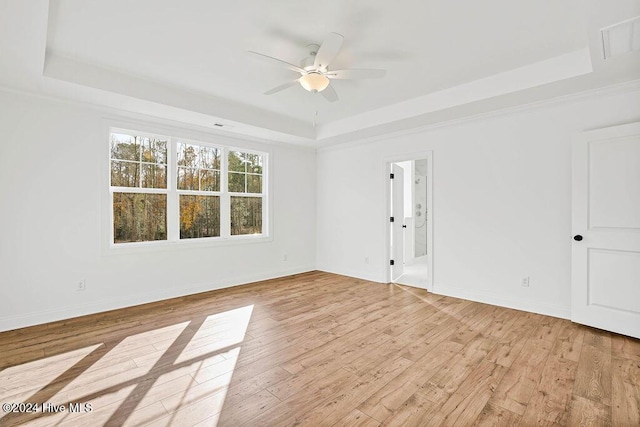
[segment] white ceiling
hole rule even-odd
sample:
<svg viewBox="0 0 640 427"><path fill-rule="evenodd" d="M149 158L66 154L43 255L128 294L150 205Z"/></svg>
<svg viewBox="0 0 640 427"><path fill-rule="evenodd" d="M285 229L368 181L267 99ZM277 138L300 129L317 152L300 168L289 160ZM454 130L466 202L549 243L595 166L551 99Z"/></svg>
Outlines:
<svg viewBox="0 0 640 427"><path fill-rule="evenodd" d="M4 0L0 5L0 84L7 86L209 126L216 122L226 124L229 131L271 139L319 146L460 117L640 78L640 54L636 52L604 62L598 29L640 14L640 0L427 0L369 1L249 0L237 2L213 2L209 0L93 0ZM246 50L261 52L297 64L306 56L306 44L320 43L329 32L344 34L344 46L331 68L386 68L387 74L382 80L332 81L341 99L334 104L297 86L268 97L264 91L297 77L294 72L252 58Z"/></svg>

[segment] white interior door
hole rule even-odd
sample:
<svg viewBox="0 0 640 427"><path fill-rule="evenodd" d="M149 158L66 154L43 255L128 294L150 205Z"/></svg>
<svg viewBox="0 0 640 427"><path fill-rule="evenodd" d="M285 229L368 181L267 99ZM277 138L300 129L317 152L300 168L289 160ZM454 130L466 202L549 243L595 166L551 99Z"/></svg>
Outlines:
<svg viewBox="0 0 640 427"><path fill-rule="evenodd" d="M573 153L572 226L573 230L572 267L572 321L634 337L640 339L640 123L636 123L582 133L574 140Z"/></svg>
<svg viewBox="0 0 640 427"><path fill-rule="evenodd" d="M394 263L391 267L391 277L392 281L398 279L404 272L404 235L403 231L404 211L404 170L396 164L392 164L392 172L394 177L392 180L392 216L394 220L391 224L392 241L391 248L391 255Z"/></svg>

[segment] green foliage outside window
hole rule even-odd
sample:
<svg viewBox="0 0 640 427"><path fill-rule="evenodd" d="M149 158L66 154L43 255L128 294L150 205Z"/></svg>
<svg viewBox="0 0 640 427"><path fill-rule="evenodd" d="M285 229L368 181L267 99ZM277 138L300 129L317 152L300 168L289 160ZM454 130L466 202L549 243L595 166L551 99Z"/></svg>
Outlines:
<svg viewBox="0 0 640 427"><path fill-rule="evenodd" d="M263 234L263 180L264 155L231 150L227 152L221 148L202 144L179 141L173 142L168 138L135 135L112 131L110 139L110 183L112 196L113 234L113 243L156 241L169 239L168 226L173 227L178 223L180 239L191 239L221 236L223 222L228 220L226 232L233 236L240 235ZM227 183L223 182L222 168L223 154L227 153ZM175 176L172 183L168 183L169 157L174 162L172 166ZM167 212L168 200L170 196L174 202L178 209L174 212ZM230 213L226 219L221 216L223 202ZM175 150L174 155L169 156L168 149Z"/></svg>

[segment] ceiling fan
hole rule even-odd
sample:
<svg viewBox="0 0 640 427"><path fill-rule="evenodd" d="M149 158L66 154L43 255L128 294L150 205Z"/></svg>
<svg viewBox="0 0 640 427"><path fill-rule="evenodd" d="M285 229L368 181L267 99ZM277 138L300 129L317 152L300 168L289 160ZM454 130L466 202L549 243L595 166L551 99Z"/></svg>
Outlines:
<svg viewBox="0 0 640 427"><path fill-rule="evenodd" d="M374 69L354 69L332 70L329 66L341 49L344 37L337 33L330 33L321 45L312 44L307 46L310 56L302 60L301 65L297 66L286 61L253 51L247 51L256 57L288 68L293 71L300 73L300 77L265 92L266 95L271 95L293 86L298 83L306 90L313 93L321 93L328 101L333 102L338 101L338 95L330 84L330 79L366 79L381 78L386 74L386 70Z"/></svg>

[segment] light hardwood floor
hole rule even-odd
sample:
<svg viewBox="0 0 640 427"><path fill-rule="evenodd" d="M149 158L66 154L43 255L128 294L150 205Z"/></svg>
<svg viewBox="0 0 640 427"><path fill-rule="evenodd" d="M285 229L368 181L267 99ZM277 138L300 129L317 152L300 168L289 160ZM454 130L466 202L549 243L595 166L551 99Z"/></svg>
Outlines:
<svg viewBox="0 0 640 427"><path fill-rule="evenodd" d="M432 425L593 425L640 426L640 341L575 324L565 320L430 294L421 290L395 285L384 285L321 272L314 272L17 330L0 334L0 402L47 402L68 407L65 413L0 414L0 425L35 425L270 426L293 425L325 426ZM93 412L69 412L68 403L91 403Z"/></svg>

